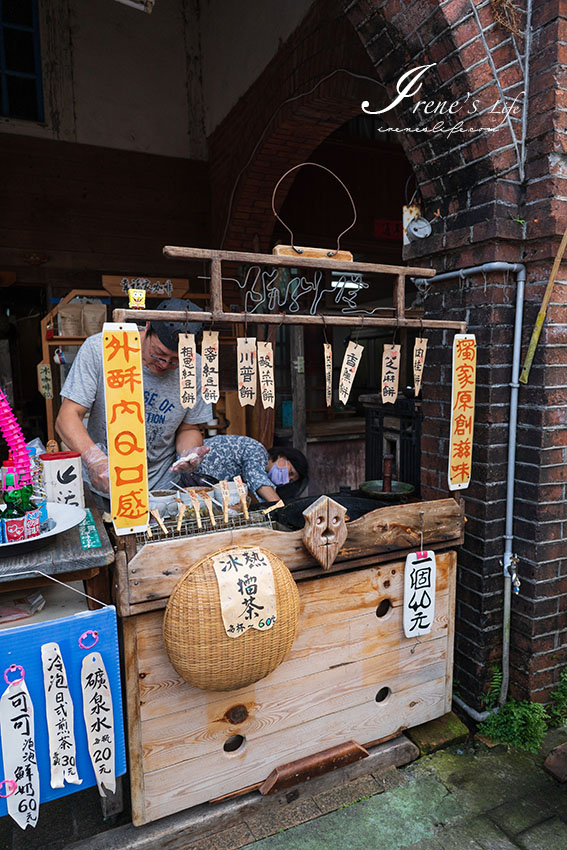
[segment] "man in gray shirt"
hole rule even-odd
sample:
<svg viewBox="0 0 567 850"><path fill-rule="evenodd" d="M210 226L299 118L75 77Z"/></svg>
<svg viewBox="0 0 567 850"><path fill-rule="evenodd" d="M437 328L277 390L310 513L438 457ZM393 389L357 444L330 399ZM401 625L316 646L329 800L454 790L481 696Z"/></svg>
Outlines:
<svg viewBox="0 0 567 850"><path fill-rule="evenodd" d="M186 331L186 323L163 321L148 322L140 333L143 375L149 490L166 489L174 475L169 470L173 461L204 445L200 427L212 418L211 405L202 401L199 383L197 387L197 402L193 408L183 408L180 402L178 361L177 357L178 335ZM90 337L84 342L76 356L61 392L62 404L55 425L58 434L69 448L81 453L87 482L92 490L101 495L109 496L109 472L107 455L102 341L100 333ZM196 311L201 309L190 301L174 298L159 303L157 310L185 310ZM199 334L203 325L199 323L188 323L187 333ZM178 473L191 471L193 462L180 467ZM200 358L197 354L197 375L200 375ZM89 413L88 426L84 427L83 418Z"/></svg>

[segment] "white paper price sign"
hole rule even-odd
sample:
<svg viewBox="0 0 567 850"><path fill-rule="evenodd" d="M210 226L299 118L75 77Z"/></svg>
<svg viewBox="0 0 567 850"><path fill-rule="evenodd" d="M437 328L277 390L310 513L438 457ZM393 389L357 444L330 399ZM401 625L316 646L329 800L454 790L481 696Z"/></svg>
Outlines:
<svg viewBox="0 0 567 850"><path fill-rule="evenodd" d="M25 672L21 666L13 664L3 674L8 685L0 700L0 732L2 743L2 752L5 784L2 792L9 795L6 799L8 814L24 830L27 826L36 827L39 815L40 791L35 742L34 719L34 707L26 684L24 680Z"/></svg>
<svg viewBox="0 0 567 850"><path fill-rule="evenodd" d="M407 556L404 575L403 623L405 636L409 638L415 638L427 634L431 631L435 613L436 563L434 551L420 551Z"/></svg>
<svg viewBox="0 0 567 850"><path fill-rule="evenodd" d="M116 788L115 765L115 740L112 698L107 672L100 653L89 651L83 660L81 674L81 680L83 699L83 712L87 735L88 748L100 795L105 797L107 791L114 793Z"/></svg>
<svg viewBox="0 0 567 850"><path fill-rule="evenodd" d="M257 548L236 548L212 556L213 566L218 581L222 618L227 635L236 638L251 628L264 631L272 627L276 620L276 601L274 580L272 566L264 554Z"/></svg>
<svg viewBox="0 0 567 850"><path fill-rule="evenodd" d="M67 676L59 645L54 642L41 645L41 653L46 703L46 712L48 731L50 763L50 779L52 788L63 788L65 781L71 784L81 784L82 780L78 776L76 762L76 746L74 730L74 707L69 691Z"/></svg>

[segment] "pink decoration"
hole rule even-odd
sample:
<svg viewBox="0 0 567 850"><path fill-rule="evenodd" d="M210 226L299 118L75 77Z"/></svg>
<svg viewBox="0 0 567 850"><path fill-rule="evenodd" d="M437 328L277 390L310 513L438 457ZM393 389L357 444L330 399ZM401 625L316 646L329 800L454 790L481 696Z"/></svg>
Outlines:
<svg viewBox="0 0 567 850"><path fill-rule="evenodd" d="M4 392L0 388L0 430L5 440L8 445L14 461L14 467L18 480L19 486L23 486L32 484L31 472L31 465L24 437Z"/></svg>

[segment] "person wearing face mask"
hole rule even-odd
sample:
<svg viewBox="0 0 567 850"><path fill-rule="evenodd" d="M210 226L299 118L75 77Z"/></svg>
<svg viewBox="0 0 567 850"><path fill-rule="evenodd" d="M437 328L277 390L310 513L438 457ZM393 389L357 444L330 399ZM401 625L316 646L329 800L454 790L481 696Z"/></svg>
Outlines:
<svg viewBox="0 0 567 850"><path fill-rule="evenodd" d="M196 476L204 475L220 480L230 480L239 474L248 486L249 492L260 501L274 502L280 499L288 500L299 494L307 482L308 466L305 456L297 449L285 447L273 447L269 451L260 443L252 438L238 435L219 435L204 440L204 446L209 452L202 457L196 470ZM198 481L190 476L182 481L190 486Z"/></svg>

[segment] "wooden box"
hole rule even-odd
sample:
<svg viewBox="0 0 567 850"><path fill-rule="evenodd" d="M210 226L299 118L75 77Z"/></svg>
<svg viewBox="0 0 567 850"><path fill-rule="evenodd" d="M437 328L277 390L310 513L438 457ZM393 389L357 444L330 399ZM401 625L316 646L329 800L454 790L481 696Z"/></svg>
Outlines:
<svg viewBox="0 0 567 850"><path fill-rule="evenodd" d="M461 542L463 524L462 507L454 499L379 509L349 524L349 537L331 571L323 571L301 545L301 533L243 529L224 542L225 532L148 545L136 555L120 550L117 559L117 602L123 616L133 822L139 825L226 794L260 785L277 766L352 740L364 746L393 737L402 730L442 715L450 710L456 557L454 550L440 551ZM240 545L261 545L281 556L298 580L301 608L297 638L286 660L264 680L234 692L204 692L184 682L170 665L161 637L162 614L169 594L185 570L197 560L231 542ZM431 633L418 639L405 639L402 624L404 554L419 546L419 510L424 514L424 546L438 550L435 621Z"/></svg>

